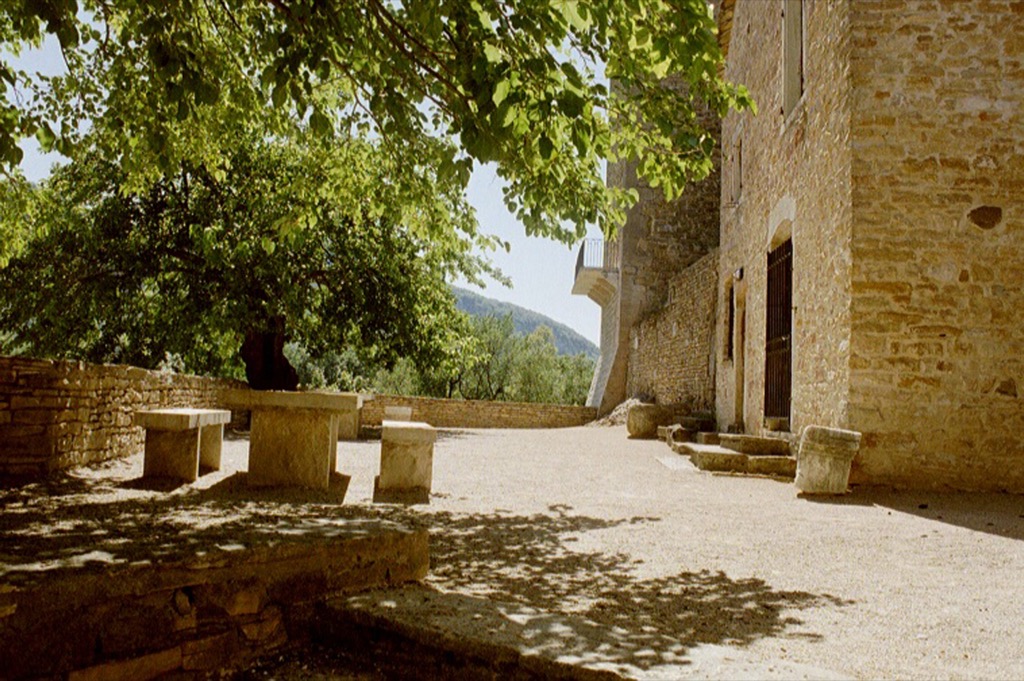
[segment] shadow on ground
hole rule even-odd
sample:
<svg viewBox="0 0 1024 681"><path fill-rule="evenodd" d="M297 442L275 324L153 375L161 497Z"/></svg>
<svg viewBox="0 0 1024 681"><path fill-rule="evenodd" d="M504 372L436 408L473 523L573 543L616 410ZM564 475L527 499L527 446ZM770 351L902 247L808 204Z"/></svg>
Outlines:
<svg viewBox="0 0 1024 681"><path fill-rule="evenodd" d="M1024 496L1005 493L980 493L907 490L897 490L887 487L864 486L854 488L850 494L836 497L804 497L810 502L843 505L874 506L972 530L1018 540L1024 540Z"/></svg>
<svg viewBox="0 0 1024 681"><path fill-rule="evenodd" d="M381 505L342 505L338 490L254 489L241 484L237 474L206 489L186 487L163 493L138 487L128 479L100 475L90 478L66 476L0 493L0 577L15 585L83 569L100 572L135 562L170 563L217 551L278 541L331 541L333 537L373 533L388 521L431 530L431 571L425 592L432 610L448 618L440 625L450 631L486 625L512 638L505 644L555 659L646 669L665 664L686 664L689 651L702 644L745 646L765 637L817 637L801 629L798 610L845 605L831 595L777 590L761 579L731 577L721 572L687 571L650 578L641 577L642 563L626 553L574 549L586 534L589 546L607 546L601 533L637 529L661 520L655 517L599 518L574 514L570 507L555 504L545 512L527 515L501 511L478 514L460 514L428 508Z"/></svg>
<svg viewBox="0 0 1024 681"><path fill-rule="evenodd" d="M668 664L688 664L689 651L702 644L745 646L761 638L779 636L817 638L813 633L795 631L802 622L793 612L801 609L848 604L830 595L776 590L763 580L752 578L734 579L721 572L685 572L645 580L637 576L638 561L624 554L574 551L571 547L582 534L660 521L649 517L610 520L574 515L568 507L556 506L546 514L519 515L502 513L458 515L443 512L431 514L431 592L406 592L397 608L422 626L426 621L438 631L457 632L462 628L467 639L485 630L526 652L543 654L546 658L640 670ZM383 597L394 610L394 593ZM363 602L372 611L373 596Z"/></svg>
<svg viewBox="0 0 1024 681"><path fill-rule="evenodd" d="M336 475L329 490L250 488L244 482L244 473L236 473L205 489L113 476L80 477L63 475L12 490L0 490L0 579L17 584L56 577L69 570L100 569L141 562L171 564L205 554L279 542L329 541L340 536L350 537L379 532L382 526L380 515L364 508L342 505L349 479Z"/></svg>

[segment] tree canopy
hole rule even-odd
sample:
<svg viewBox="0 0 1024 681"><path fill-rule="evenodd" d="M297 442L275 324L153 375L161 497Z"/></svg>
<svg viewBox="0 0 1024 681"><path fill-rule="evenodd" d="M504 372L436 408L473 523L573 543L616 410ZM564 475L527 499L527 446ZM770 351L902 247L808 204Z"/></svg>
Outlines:
<svg viewBox="0 0 1024 681"><path fill-rule="evenodd" d="M505 202L531 233L571 242L581 237L588 223L598 223L608 232L621 222L634 194L603 186L603 161L633 160L641 175L671 198L710 171L713 142L694 113L699 102L720 113L753 105L744 89L722 82L717 69L721 57L707 0L179 0L157 3L146 0L2 0L0 49L15 56L50 36L59 42L67 73L39 75L10 58L0 58L0 165L13 169L21 159L18 140L34 134L43 146L73 157L84 152L83 135L89 133L93 151L119 163L127 190L142 190L188 166L209 168L214 177L227 172L236 131L283 139L299 130L375 140L395 160L390 181L399 194L421 188L417 168L425 165L464 187L475 162L493 162L506 185ZM438 239L458 237L426 226L420 235ZM665 87L668 75L684 82L685 88ZM618 85L609 89L599 71Z"/></svg>
<svg viewBox="0 0 1024 681"><path fill-rule="evenodd" d="M295 388L273 368L260 375L260 361L282 361L282 344L289 337L315 358L345 347L356 348L372 363L388 365L401 355L425 364L442 361L457 340L457 314L445 278L457 271L471 277L487 267L461 243L441 246L417 235L410 225L471 231L472 214L457 186L424 176L431 191L390 211L375 205L395 206L387 184L391 161L374 146L355 140L329 145L313 142L304 145L239 137L223 173L186 165L137 194L125 193L126 174L99 154L86 155L66 166L24 200L22 221L34 235L0 272L0 329L15 332L12 340L35 354L155 367L170 360L193 372L239 374L239 346L253 387Z"/></svg>
<svg viewBox="0 0 1024 681"><path fill-rule="evenodd" d="M586 402L594 368L594 361L583 354L571 355L559 354L550 327L540 326L528 334L516 333L511 315L471 316L467 321L462 343L441 362L425 365L409 360L400 360L392 370L376 372L369 384L376 392L496 401L515 401L541 403L582 404Z"/></svg>

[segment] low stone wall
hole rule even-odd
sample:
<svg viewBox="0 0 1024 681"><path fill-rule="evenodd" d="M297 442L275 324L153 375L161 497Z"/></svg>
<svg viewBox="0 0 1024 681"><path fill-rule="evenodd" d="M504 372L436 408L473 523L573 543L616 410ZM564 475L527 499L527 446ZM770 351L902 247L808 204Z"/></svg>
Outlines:
<svg viewBox="0 0 1024 681"><path fill-rule="evenodd" d="M631 331L627 386L627 394L662 404L683 403L692 409L713 410L715 402L715 311L718 270L718 251L714 250L681 272L670 280L668 300L664 307L637 324Z"/></svg>
<svg viewBox="0 0 1024 681"><path fill-rule="evenodd" d="M365 403L361 415L361 426L376 426L381 424L385 406L407 406L412 408L412 420L425 422L437 427L496 428L550 428L571 427L583 425L595 419L598 411L593 407L511 402L497 402L385 395L377 395L374 399Z"/></svg>
<svg viewBox="0 0 1024 681"><path fill-rule="evenodd" d="M33 477L83 464L128 456L144 448L144 429L131 425L134 410L174 407L223 408L229 403L229 391L248 388L240 381L165 373L124 366L0 356L0 477L20 476ZM596 418L595 408L559 405L438 399L381 395L365 404L361 420L363 425L380 425L385 405L412 406L414 420L424 421L438 427L519 428L546 428L579 426ZM248 426L248 412L235 412L232 424L236 427Z"/></svg>
<svg viewBox="0 0 1024 681"><path fill-rule="evenodd" d="M290 535L289 539L227 549L212 547L189 559L162 564L159 553L128 565L88 565L56 572L8 573L0 588L0 675L11 679L64 678L73 681L103 681L111 679L147 679L166 676L181 679L222 678L228 670L245 669L254 659L280 650L304 645L309 639L316 610L327 598L374 588L384 588L424 579L429 565L428 531L389 524L356 524L346 537L344 523L338 523L327 536Z"/></svg>
<svg viewBox="0 0 1024 681"><path fill-rule="evenodd" d="M118 365L97 365L71 361L55 361L24 358L0 357L0 476L36 476L77 465L131 455L144 447L144 430L132 425L132 413L139 409L165 407L219 407L227 390L247 387L238 381L171 374Z"/></svg>

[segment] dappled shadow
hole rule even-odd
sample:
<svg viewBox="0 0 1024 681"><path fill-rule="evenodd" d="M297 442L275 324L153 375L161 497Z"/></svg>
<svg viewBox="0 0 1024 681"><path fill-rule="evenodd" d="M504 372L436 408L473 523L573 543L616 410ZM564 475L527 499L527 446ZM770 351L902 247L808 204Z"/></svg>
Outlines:
<svg viewBox="0 0 1024 681"><path fill-rule="evenodd" d="M235 473L204 489L186 486L155 493L149 481L100 477L63 477L0 492L0 578L9 583L28 584L75 571L98 569L142 563L185 563L199 556L282 542L313 542L378 533L384 528L378 515L355 506L341 506L350 478L336 473L328 490L309 490L294 488L250 488L245 482L245 473Z"/></svg>
<svg viewBox="0 0 1024 681"><path fill-rule="evenodd" d="M461 515L442 512L430 515L432 568L429 584L444 591L503 606L516 621L529 648L591 660L616 662L643 669L666 663L683 663L690 648L705 643L743 646L768 636L817 637L812 633L791 631L803 622L792 611L847 603L829 595L776 590L763 580L754 578L735 579L721 572L699 571L644 578L636 576L642 563L626 554L573 550L573 545L586 534L654 522L659 518L637 517L610 520L576 515L566 506L554 506L545 514L519 515L502 513ZM457 608L458 599L447 605Z"/></svg>
<svg viewBox="0 0 1024 681"><path fill-rule="evenodd" d="M0 579L19 587L82 572L103 572L139 564L174 565L274 543L331 542L338 538L374 534L396 525L431 530L431 593L454 618L446 626L457 628L460 617L474 627L466 608L480 608L522 648L553 658L585 660L643 670L666 664L687 664L688 654L703 644L745 646L765 637L816 637L801 628L800 609L845 605L829 595L777 590L763 580L703 570L651 575L634 555L603 548L617 543L609 540L661 519L648 516L602 518L575 514L571 507L557 504L530 515L498 510L485 513L458 513L427 508L384 505L341 505L345 491L248 487L244 473L226 473L163 493L134 487L141 460L0 492Z"/></svg>
<svg viewBox="0 0 1024 681"><path fill-rule="evenodd" d="M804 496L810 502L838 505L874 506L972 530L1018 540L1024 540L1024 496L1005 493L979 493L939 491L901 490L880 486L857 486L847 495L832 497Z"/></svg>

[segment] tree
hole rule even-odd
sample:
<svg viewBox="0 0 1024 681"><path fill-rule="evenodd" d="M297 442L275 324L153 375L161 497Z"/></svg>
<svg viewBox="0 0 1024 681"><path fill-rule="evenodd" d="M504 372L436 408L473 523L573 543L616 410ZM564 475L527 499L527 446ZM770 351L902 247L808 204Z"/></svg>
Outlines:
<svg viewBox="0 0 1024 681"><path fill-rule="evenodd" d="M594 366L593 361L582 354L574 356L558 355L552 330L542 325L527 335L516 334L510 315L500 316L486 315L467 318L468 329L460 345L450 349L450 354L443 362L417 366L412 360L400 361L393 370L377 372L370 383L376 391L384 393L487 400L569 404L582 404L586 400Z"/></svg>
<svg viewBox="0 0 1024 681"><path fill-rule="evenodd" d="M11 168L20 161L19 138L34 134L45 148L71 155L81 154L82 121L87 121L101 154L120 163L128 189L140 190L186 166L218 168L230 157L236 128L281 138L305 126L326 136L338 133L377 138L396 160L393 182L400 192L418 190L414 166L426 163L464 186L475 162L494 162L507 185L506 203L530 232L570 242L581 238L588 223L597 222L610 234L636 195L603 185L601 171L604 160L634 160L642 176L672 199L691 181L709 173L714 141L701 126L693 109L701 101L717 112L753 106L745 90L721 81L716 29L707 0L185 0L158 3L136 0L5 0L0 21L0 48L15 55L49 37L57 39L68 69L60 76L35 75L11 59L0 61L0 162ZM458 233L426 230L433 241L457 239ZM683 89L663 86L668 75L684 81ZM599 75L600 69L620 86L609 90Z"/></svg>
<svg viewBox="0 0 1024 681"><path fill-rule="evenodd" d="M240 352L252 387L293 389L298 379L282 351L290 338L314 359L354 347L371 363L388 365L405 355L426 363L443 360L453 339L454 301L444 281L455 270L473 277L488 267L457 246L441 247L415 235L409 225L455 230L474 219L457 186L424 174L423 183L432 189L417 201L395 208L386 183L389 161L375 146L352 139L343 144L297 144L241 137L223 170L186 166L137 195L125 192L126 174L96 153L64 166L32 197L31 226L37 236L0 271L0 328L11 330L33 353L153 367L171 357L188 370L222 374L238 373Z"/></svg>

